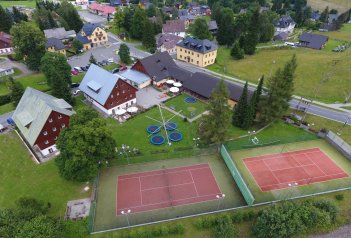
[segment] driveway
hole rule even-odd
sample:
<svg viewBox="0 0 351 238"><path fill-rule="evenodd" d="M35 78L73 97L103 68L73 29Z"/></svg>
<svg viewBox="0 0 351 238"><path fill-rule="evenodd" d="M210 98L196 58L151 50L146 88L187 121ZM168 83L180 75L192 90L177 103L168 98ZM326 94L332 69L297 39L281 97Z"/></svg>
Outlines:
<svg viewBox="0 0 351 238"><path fill-rule="evenodd" d="M12 117L12 116L14 112L15 111L11 111L11 112L1 115L0 116L0 124L1 124L6 127L10 125L7 123L7 119Z"/></svg>
<svg viewBox="0 0 351 238"><path fill-rule="evenodd" d="M93 14L88 11L78 11L79 14L81 18L85 20L87 22L94 23L103 24L107 22L107 18L106 17L98 16L100 15Z"/></svg>
<svg viewBox="0 0 351 238"><path fill-rule="evenodd" d="M10 60L6 58L5 61L0 64L0 67L14 67L19 69L22 73L22 74L18 76L14 76L14 78L19 78L28 75L33 74L33 71L29 70L27 66L24 64L19 62L13 61Z"/></svg>
<svg viewBox="0 0 351 238"><path fill-rule="evenodd" d="M169 98L168 96L164 96L163 93L160 92L155 89L151 86L148 86L148 87L141 89L136 93L137 104L143 107L144 108L149 108L162 102L168 99Z"/></svg>

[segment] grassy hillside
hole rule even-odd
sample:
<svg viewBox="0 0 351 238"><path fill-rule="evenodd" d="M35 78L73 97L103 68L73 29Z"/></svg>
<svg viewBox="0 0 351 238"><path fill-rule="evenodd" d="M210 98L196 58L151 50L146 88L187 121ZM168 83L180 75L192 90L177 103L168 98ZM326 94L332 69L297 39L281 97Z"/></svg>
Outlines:
<svg viewBox="0 0 351 238"><path fill-rule="evenodd" d="M328 6L329 6L329 9L335 9L339 11L339 12L343 12L351 8L351 1L349 0L307 0L308 3L312 8L317 10L322 11Z"/></svg>

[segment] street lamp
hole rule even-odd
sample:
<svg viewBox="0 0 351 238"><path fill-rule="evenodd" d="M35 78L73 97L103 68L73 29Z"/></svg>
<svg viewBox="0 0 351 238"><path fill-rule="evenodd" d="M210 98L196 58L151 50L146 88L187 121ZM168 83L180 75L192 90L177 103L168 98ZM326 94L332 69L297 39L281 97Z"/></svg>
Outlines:
<svg viewBox="0 0 351 238"><path fill-rule="evenodd" d="M196 146L198 146L198 143L196 143L200 140L199 136L198 138L193 138L193 140Z"/></svg>
<svg viewBox="0 0 351 238"><path fill-rule="evenodd" d="M225 195L223 192L222 194L216 195L216 197L218 201L217 211L218 210L219 210L221 202L222 202L223 199L224 201Z"/></svg>
<svg viewBox="0 0 351 238"><path fill-rule="evenodd" d="M249 137L249 143L251 140L251 135L253 135L257 132L255 131L248 131Z"/></svg>
<svg viewBox="0 0 351 238"><path fill-rule="evenodd" d="M121 214L124 215L125 215L128 225L129 228L130 224L130 223L128 215L132 212L131 211L129 208L127 211L121 211Z"/></svg>

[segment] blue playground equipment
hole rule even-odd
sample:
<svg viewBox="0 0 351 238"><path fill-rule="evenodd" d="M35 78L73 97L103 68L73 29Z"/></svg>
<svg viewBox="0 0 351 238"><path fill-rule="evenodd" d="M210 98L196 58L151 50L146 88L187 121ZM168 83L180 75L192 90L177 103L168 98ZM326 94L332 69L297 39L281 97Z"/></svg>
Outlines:
<svg viewBox="0 0 351 238"><path fill-rule="evenodd" d="M187 97L183 100L187 103L194 103L198 100L196 98L189 96Z"/></svg>
<svg viewBox="0 0 351 238"><path fill-rule="evenodd" d="M173 122L167 122L165 125L166 130L168 131L172 131L176 129L177 129L177 124Z"/></svg>
<svg viewBox="0 0 351 238"><path fill-rule="evenodd" d="M154 145L162 145L165 141L165 137L161 135L155 135L150 138L150 142Z"/></svg>
<svg viewBox="0 0 351 238"><path fill-rule="evenodd" d="M149 125L151 126L147 127L147 132L150 134L155 134L159 132L160 132L161 129L160 126L154 125Z"/></svg>
<svg viewBox="0 0 351 238"><path fill-rule="evenodd" d="M172 142L177 142L181 140L182 140L183 136L182 133L178 132L173 132L169 134L168 135L169 140L174 141Z"/></svg>

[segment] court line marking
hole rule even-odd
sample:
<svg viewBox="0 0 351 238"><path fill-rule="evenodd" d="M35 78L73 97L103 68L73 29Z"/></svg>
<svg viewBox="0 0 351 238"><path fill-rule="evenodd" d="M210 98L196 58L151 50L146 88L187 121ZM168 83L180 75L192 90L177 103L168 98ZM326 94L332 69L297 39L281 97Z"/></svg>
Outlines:
<svg viewBox="0 0 351 238"><path fill-rule="evenodd" d="M269 165L266 164L264 160L263 161L263 162L265 165L269 170L269 171L278 182L279 184L280 182L280 181L275 175L269 166Z"/></svg>
<svg viewBox="0 0 351 238"><path fill-rule="evenodd" d="M194 184L193 182L187 182L189 183L175 184L176 185L163 186L151 188L145 189L140 190L141 192L153 190L165 188L169 188L174 187L182 186Z"/></svg>
<svg viewBox="0 0 351 238"><path fill-rule="evenodd" d="M139 176L139 192L141 199L141 205L143 205L142 193L141 186L141 181Z"/></svg>
<svg viewBox="0 0 351 238"><path fill-rule="evenodd" d="M199 197L199 195L196 184L193 177L191 170L187 171L189 172L192 179L195 190L198 197Z"/></svg>

